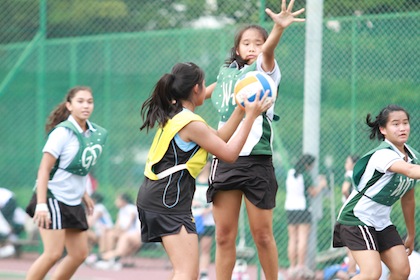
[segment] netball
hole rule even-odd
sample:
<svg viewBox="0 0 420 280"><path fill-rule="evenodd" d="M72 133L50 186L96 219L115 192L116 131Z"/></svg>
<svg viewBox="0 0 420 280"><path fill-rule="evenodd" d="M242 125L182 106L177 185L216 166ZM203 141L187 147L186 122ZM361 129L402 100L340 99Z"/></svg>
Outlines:
<svg viewBox="0 0 420 280"><path fill-rule="evenodd" d="M256 71L252 71L243 75L236 83L234 89L234 94L236 102L238 105L244 108L245 105L244 100L245 95L251 103L254 101L257 93L261 91L260 98L261 98L267 90L269 91L268 96L274 102L277 96L277 88L274 82L271 77L266 74L262 72Z"/></svg>

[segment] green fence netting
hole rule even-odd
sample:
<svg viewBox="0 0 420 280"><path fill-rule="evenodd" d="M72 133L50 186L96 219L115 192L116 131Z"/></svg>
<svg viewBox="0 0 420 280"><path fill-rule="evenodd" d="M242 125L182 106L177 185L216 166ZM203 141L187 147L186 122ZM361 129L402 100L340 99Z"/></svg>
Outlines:
<svg viewBox="0 0 420 280"><path fill-rule="evenodd" d="M265 6L279 11L279 1L190 1L86 0L82 1L42 0L38 1L2 0L0 12L0 185L15 191L22 206L28 201L33 187L45 137L44 126L48 114L62 99L66 91L74 85L88 85L94 90L95 110L91 119L109 130L109 141L101 161L92 172L99 182L99 190L106 195L106 201L115 216L117 210L113 204L116 194L125 191L135 196L142 181L144 164L153 133L140 132L140 106L150 93L157 79L178 61L193 61L205 70L207 84L214 82L219 68L228 54L236 29L243 23L260 23L269 31L272 24L262 12ZM316 245L309 254L318 256L330 252L332 223L341 205L341 185L344 173L344 161L348 154L363 153L377 144L370 140L363 121L367 113L375 114L388 103L399 103L411 113L411 145L420 149L420 55L420 2L415 1L330 1L325 3L322 35L321 102L319 172L327 175L331 185L322 195L320 217L316 225ZM288 28L276 50L276 56L283 75L275 110L281 119L275 123L274 158L279 187L274 217L275 233L279 251L279 265L287 268L287 229L284 207L286 173L302 152L305 51L305 23L298 23ZM213 127L218 123L210 101L198 110ZM405 231L401 211L397 204L393 212L393 217L401 232ZM337 261L334 257L315 264L319 268ZM253 248L252 238L246 229L246 245ZM306 1L296 1L295 8L305 7ZM255 254L248 262L258 263Z"/></svg>

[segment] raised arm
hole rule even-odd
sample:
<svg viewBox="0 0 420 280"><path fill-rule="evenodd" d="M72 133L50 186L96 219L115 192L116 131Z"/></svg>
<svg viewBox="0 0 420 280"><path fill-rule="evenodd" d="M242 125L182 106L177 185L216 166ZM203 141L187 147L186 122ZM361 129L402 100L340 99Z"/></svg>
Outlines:
<svg viewBox="0 0 420 280"><path fill-rule="evenodd" d="M215 131L218 136L223 140L226 142L230 139L240 123L243 119L245 114L245 111L238 106L237 106L228 120L222 127Z"/></svg>
<svg viewBox="0 0 420 280"><path fill-rule="evenodd" d="M294 0L291 0L286 9L286 0L282 0L281 8L281 12L277 14L268 8L265 10L266 12L274 22L274 25L266 41L263 45L262 49L263 57L262 68L266 71L272 71L275 65L274 60L274 51L278 44L285 29L294 22L304 22L306 19L296 17L303 13L305 9L303 8L295 12L292 12L294 3Z"/></svg>
<svg viewBox="0 0 420 280"><path fill-rule="evenodd" d="M245 99L245 117L240 127L232 138L227 142L216 134L212 128L201 122L192 122L185 126L179 133L182 139L186 141L193 141L206 150L226 162L232 162L236 161L252 127L254 121L260 114L268 109L272 105L272 101L267 101L267 92L260 101L258 96L254 102L249 102ZM231 126L232 132L237 128ZM226 130L226 135L228 134Z"/></svg>

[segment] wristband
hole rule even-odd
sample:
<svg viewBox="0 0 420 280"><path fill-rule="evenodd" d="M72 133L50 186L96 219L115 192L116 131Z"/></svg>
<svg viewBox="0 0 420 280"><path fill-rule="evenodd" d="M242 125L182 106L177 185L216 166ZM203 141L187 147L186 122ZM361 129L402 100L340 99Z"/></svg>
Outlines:
<svg viewBox="0 0 420 280"><path fill-rule="evenodd" d="M46 203L39 203L36 205L35 212L44 211L49 212L49 211L48 207Z"/></svg>

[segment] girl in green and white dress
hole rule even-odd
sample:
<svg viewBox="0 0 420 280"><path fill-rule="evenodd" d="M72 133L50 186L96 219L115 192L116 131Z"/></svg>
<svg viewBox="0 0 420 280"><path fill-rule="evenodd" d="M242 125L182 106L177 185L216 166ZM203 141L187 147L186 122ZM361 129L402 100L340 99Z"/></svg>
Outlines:
<svg viewBox="0 0 420 280"><path fill-rule="evenodd" d="M269 110L254 121L251 133L247 139L238 159L233 165L216 156L212 162L207 198L208 202L213 202L213 213L216 225L216 278L222 280L231 279L236 259L236 245L239 216L242 200L244 200L250 226L250 230L258 252L259 259L265 278L269 280L278 278L278 253L273 231L273 211L278 188L272 158L272 121L278 119L274 114L274 104ZM225 126L227 121L237 107L233 93L235 83L243 75L251 71L264 72L272 78L275 84L279 85L281 77L280 69L275 58L275 50L286 28L295 22L303 22L304 18L297 18L303 13L304 9L293 11L294 0L291 0L287 6L285 0L281 0L281 10L278 14L266 8L266 12L273 22L273 26L269 35L263 27L256 25L248 25L238 31L235 37L229 59L220 68L217 78L217 82L206 89L207 96L211 95L212 102L219 115L219 128Z"/></svg>
<svg viewBox="0 0 420 280"><path fill-rule="evenodd" d="M378 279L381 274L381 260L386 264L390 271L390 279L407 279L410 269L407 255L410 255L414 248L415 228L414 215L415 211L414 187L420 176L419 153L406 144L410 134L410 118L408 112L402 107L395 105L387 105L372 121L370 113L366 118L366 122L371 131L370 139L376 138L382 141L378 147L365 154L356 164L353 171L354 189L340 210L334 232L333 247L348 247L360 269L360 273L352 279ZM406 232L407 238L403 241L395 226L391 223L390 214L392 205L400 199L406 226Z"/></svg>

